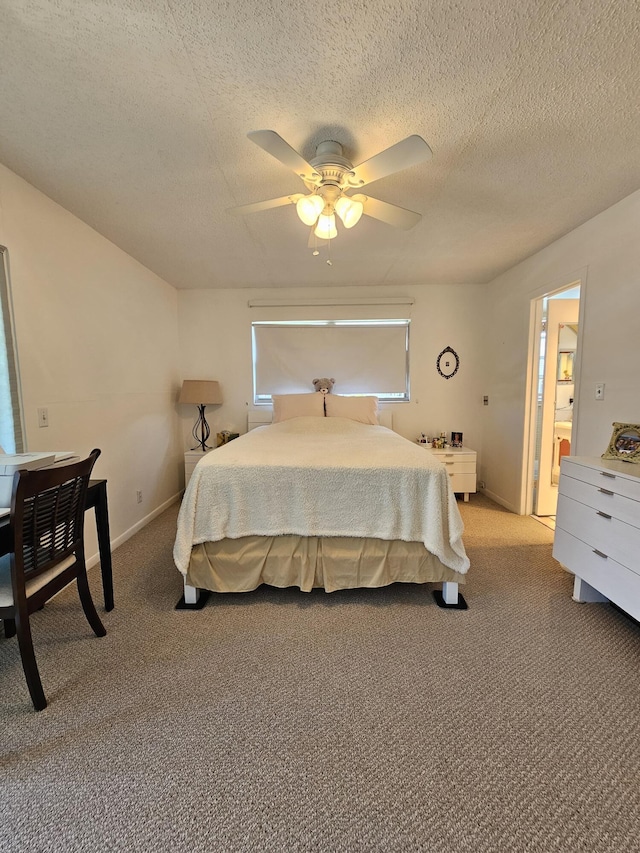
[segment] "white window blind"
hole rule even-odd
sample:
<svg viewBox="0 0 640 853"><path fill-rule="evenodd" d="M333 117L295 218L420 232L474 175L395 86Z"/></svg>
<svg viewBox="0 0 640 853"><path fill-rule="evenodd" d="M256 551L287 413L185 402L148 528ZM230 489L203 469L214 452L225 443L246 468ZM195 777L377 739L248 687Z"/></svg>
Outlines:
<svg viewBox="0 0 640 853"><path fill-rule="evenodd" d="M365 394L376 395L382 400L409 400L408 366L409 320L405 319L387 320L325 320L280 322L276 321L254 322L252 326L253 338L254 398L255 403L268 402L272 394L313 392L313 378L329 377L335 379L335 393L350 395Z"/></svg>

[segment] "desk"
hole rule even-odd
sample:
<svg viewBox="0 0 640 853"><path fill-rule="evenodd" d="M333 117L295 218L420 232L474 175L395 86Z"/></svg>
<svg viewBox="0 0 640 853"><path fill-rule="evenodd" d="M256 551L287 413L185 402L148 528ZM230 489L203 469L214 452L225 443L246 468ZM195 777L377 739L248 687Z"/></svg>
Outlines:
<svg viewBox="0 0 640 853"><path fill-rule="evenodd" d="M89 483L86 500L85 511L93 508L95 513L105 610L110 611L114 608L112 569L107 498L107 479L91 479ZM10 519L8 515L0 519L0 556L11 552L13 545L10 534Z"/></svg>

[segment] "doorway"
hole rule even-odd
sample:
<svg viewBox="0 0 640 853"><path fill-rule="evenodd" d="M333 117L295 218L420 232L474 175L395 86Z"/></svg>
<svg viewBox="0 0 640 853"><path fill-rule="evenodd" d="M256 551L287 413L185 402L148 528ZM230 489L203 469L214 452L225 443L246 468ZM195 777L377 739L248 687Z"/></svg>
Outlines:
<svg viewBox="0 0 640 853"><path fill-rule="evenodd" d="M533 438L529 467L528 512L554 527L561 459L571 453L576 405L576 372L578 361L580 298L580 283L575 283L565 289L547 294L534 300L533 320L535 332L530 368L535 379L531 384L533 398L530 402L530 434Z"/></svg>

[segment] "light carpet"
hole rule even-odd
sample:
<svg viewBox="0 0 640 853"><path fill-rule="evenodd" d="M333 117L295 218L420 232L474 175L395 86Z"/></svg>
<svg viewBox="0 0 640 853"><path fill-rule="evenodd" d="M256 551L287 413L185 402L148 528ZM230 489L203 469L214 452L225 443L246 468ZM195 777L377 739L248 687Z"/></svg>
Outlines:
<svg viewBox="0 0 640 853"><path fill-rule="evenodd" d="M33 617L34 643L49 707L38 715L31 708L15 639L0 639L0 851L62 851L363 851L516 852L638 851L640 831L640 739L638 735L640 627L609 605L572 602L572 578L551 557L552 532L531 518L514 516L478 494L460 505L471 566L464 591L469 611L441 610L432 599L433 585L326 593L262 588L253 593L211 597L202 611L175 611L182 584L171 558L177 510L174 506L114 552L115 610L104 615L97 568L89 574L108 635L94 638L71 587Z"/></svg>

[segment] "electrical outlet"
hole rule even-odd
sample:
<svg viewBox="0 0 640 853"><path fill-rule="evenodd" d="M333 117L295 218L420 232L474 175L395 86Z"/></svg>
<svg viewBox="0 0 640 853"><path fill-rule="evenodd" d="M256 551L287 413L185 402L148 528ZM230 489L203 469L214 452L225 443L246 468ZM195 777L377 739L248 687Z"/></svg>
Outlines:
<svg viewBox="0 0 640 853"><path fill-rule="evenodd" d="M136 492L136 496L137 502L138 504L142 503L143 497L142 492L143 491L139 490L137 491Z"/></svg>
<svg viewBox="0 0 640 853"><path fill-rule="evenodd" d="M486 488L486 484L485 481L481 480L478 483L478 488L480 489L484 489Z"/></svg>
<svg viewBox="0 0 640 853"><path fill-rule="evenodd" d="M49 423L48 418L48 408L42 407L37 409L38 417L38 427L43 428L48 427Z"/></svg>
<svg viewBox="0 0 640 853"><path fill-rule="evenodd" d="M605 396L605 383L597 383L595 386L595 400L603 400Z"/></svg>

